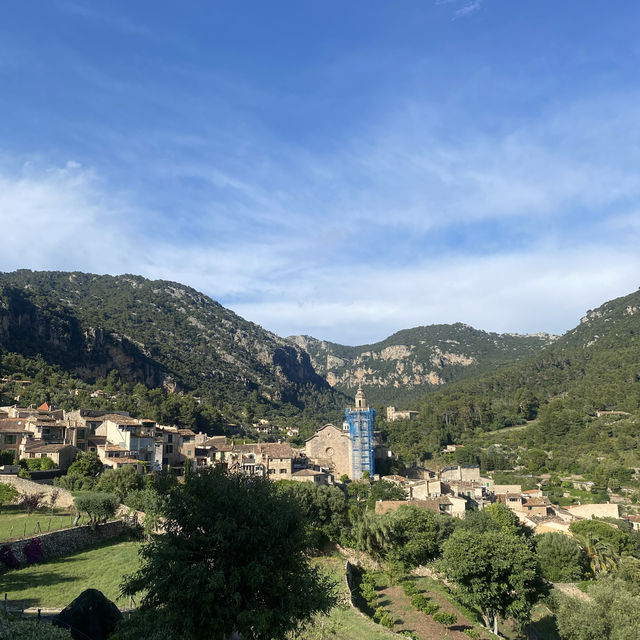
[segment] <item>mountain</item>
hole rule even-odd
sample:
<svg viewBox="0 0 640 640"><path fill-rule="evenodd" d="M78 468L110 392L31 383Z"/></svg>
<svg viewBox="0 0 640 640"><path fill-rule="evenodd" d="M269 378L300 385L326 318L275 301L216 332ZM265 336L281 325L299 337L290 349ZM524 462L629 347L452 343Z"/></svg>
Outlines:
<svg viewBox="0 0 640 640"><path fill-rule="evenodd" d="M360 383L366 388L369 400L374 402L405 405L417 399L427 391L455 381L477 375L520 360L553 343L556 337L546 334L525 335L488 333L460 323L450 325L430 325L400 331L378 343L352 347L315 339L309 336L291 336L287 340L307 351L317 372L325 377L331 385L351 396Z"/></svg>
<svg viewBox="0 0 640 640"><path fill-rule="evenodd" d="M394 451L403 451L408 459L437 449L442 443L468 441L477 434L531 421L530 427L520 433L521 442L531 446L569 450L575 443L588 437L595 446L598 424L586 435L585 425L591 424L594 417L608 411L640 414L640 291L607 302L594 310L589 310L577 326L539 351L515 364L453 383L426 395L416 405L421 407L418 419L409 424L394 423L390 428L389 441ZM630 424L622 442L631 450L639 447L636 424Z"/></svg>
<svg viewBox="0 0 640 640"><path fill-rule="evenodd" d="M136 275L115 276L60 272L19 271L0 274L0 350L19 353L29 357L40 354L48 363L57 365L91 383L116 368L125 381L176 390L192 390L215 401L242 402L250 395L272 404L288 402L302 408L309 401L332 408L343 405L344 401L313 368L308 355L304 350L242 318L205 295L187 286L163 280L151 281Z"/></svg>

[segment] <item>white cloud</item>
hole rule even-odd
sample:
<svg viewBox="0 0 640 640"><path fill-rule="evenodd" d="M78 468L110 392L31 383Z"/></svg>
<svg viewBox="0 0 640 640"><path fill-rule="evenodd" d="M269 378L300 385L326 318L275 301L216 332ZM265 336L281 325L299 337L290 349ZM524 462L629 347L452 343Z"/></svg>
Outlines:
<svg viewBox="0 0 640 640"><path fill-rule="evenodd" d="M307 333L344 342L371 342L399 329L422 324L462 321L482 329L501 331L563 331L574 325L585 310L636 289L638 226L635 204L640 196L640 178L634 170L634 148L640 146L634 100L611 97L608 105L585 103L551 113L536 121L493 134L461 131L447 137L438 133L438 123L417 107L362 131L330 152L312 154L274 141L267 154L263 138L240 140L245 150L240 158L171 155L171 163L133 155L137 169L145 166L145 187L155 184L170 198L160 212L120 175L116 181L73 160L52 168L45 159L0 158L0 221L7 237L0 255L0 268L83 270L101 273L138 273L148 277L176 280L195 287L237 310L240 314L281 334ZM462 248L432 240L438 234L485 231L492 223L498 228L489 256L470 239ZM203 185L197 196L182 185L196 179ZM602 121L601 112L616 109L616 121ZM526 237L515 252L510 235Z"/></svg>

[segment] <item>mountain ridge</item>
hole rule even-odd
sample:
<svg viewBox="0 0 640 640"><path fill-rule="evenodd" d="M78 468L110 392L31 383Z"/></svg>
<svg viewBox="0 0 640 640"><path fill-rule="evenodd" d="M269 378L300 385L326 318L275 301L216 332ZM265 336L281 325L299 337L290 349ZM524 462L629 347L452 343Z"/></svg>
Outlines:
<svg viewBox="0 0 640 640"><path fill-rule="evenodd" d="M167 387L172 390L185 389L211 395L225 401L253 392L271 403L289 402L302 407L301 397L307 392L325 396L323 402L334 406L335 394L323 378L316 373L306 352L256 324L246 320L195 289L172 281L152 280L130 274L116 276L66 272L20 270L0 275L0 348L32 356L42 354L46 361L70 369L87 381L103 377L110 368L117 368L127 381Z"/></svg>
<svg viewBox="0 0 640 640"><path fill-rule="evenodd" d="M355 346L351 346L320 340L308 335L290 336L286 339L309 352L313 366L335 388L351 396L361 383L375 402L395 402L406 404L417 399L421 394L446 384L512 363L556 341L559 337L544 333L524 335L512 333L501 334L479 330L462 323L429 325L400 330L377 343Z"/></svg>

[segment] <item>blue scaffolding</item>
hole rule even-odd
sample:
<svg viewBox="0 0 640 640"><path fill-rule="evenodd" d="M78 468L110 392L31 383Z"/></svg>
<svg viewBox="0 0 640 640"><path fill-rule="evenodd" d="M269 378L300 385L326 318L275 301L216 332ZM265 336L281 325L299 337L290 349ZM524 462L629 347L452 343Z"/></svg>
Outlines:
<svg viewBox="0 0 640 640"><path fill-rule="evenodd" d="M345 412L346 419L349 426L349 430L351 445L351 475L353 480L362 479L364 471L368 471L371 477L375 474L374 459L374 449L373 438L375 415L375 409L371 408L357 408L351 409L347 408Z"/></svg>

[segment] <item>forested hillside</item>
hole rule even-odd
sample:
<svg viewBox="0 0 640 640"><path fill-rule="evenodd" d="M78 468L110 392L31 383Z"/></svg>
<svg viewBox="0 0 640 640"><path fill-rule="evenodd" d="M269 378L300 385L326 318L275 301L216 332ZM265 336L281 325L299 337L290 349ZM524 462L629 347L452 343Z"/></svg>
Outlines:
<svg viewBox="0 0 640 640"><path fill-rule="evenodd" d="M524 335L491 333L475 329L462 323L450 325L429 325L400 331L378 343L358 346L347 346L320 340L307 336L293 336L288 339L308 351L315 369L337 389L352 396L360 383L366 388L369 399L375 403L405 405L418 399L427 391L461 379L465 379L521 360L553 342L556 337L546 334Z"/></svg>
<svg viewBox="0 0 640 640"><path fill-rule="evenodd" d="M422 453L436 451L440 444L448 442L472 441L479 433L534 421L527 430L517 435L521 443L558 451L564 447L571 447L587 436L601 449L611 448L611 441L603 441L588 430L591 423L597 419L596 412L616 410L631 413L630 417L619 414L618 426L625 429L622 440L631 451L639 445L635 423L627 424L640 410L640 291L608 302L597 309L588 312L577 327L525 361L490 374L459 382L427 395L418 404L421 413L417 421L388 425L390 443L409 457L419 457ZM613 438L615 428L609 427Z"/></svg>
<svg viewBox="0 0 640 640"><path fill-rule="evenodd" d="M300 409L333 410L343 405L344 401L313 368L306 352L256 325L243 319L206 296L187 286L167 281L151 281L135 275L103 276L80 273L20 271L0 274L0 350L30 357L41 356L46 363L58 366L88 382L103 378L114 368L124 382L174 390L190 390L206 398L211 403L265 403L275 406L290 404Z"/></svg>

